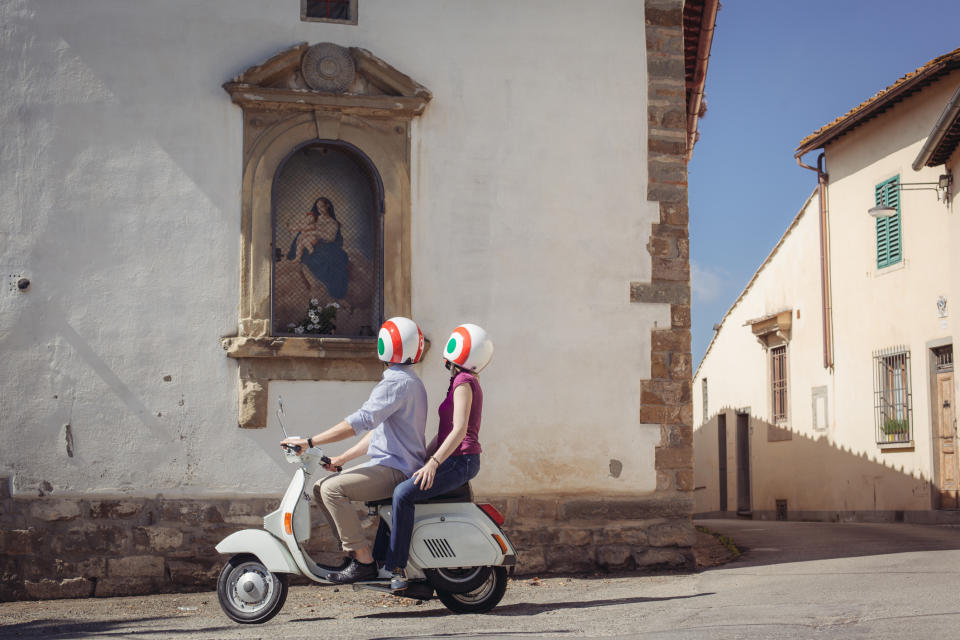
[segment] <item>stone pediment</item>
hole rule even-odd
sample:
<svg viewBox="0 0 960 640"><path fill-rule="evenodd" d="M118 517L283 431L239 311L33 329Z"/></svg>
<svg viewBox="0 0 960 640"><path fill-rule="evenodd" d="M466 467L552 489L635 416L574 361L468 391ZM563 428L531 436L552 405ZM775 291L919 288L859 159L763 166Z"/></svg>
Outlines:
<svg viewBox="0 0 960 640"><path fill-rule="evenodd" d="M260 64L249 68L223 86L234 102L242 106L269 109L333 110L370 115L419 115L432 97L429 90L365 49L343 47L330 43L309 44L304 42L279 53Z"/></svg>

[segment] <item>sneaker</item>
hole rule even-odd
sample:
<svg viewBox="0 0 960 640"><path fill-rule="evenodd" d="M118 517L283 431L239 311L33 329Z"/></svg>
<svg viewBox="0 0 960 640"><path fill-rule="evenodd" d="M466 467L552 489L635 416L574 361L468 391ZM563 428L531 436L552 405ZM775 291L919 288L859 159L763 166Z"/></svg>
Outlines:
<svg viewBox="0 0 960 640"><path fill-rule="evenodd" d="M332 582L340 584L346 584L361 581L368 581L376 579L378 574L377 566L375 562L369 564L361 563L353 559L349 565L341 571L331 574L328 579Z"/></svg>
<svg viewBox="0 0 960 640"><path fill-rule="evenodd" d="M401 568L395 568L392 574L390 586L392 591L396 592L405 590L408 586L408 582L403 569Z"/></svg>
<svg viewBox="0 0 960 640"><path fill-rule="evenodd" d="M384 566L380 566L378 570L377 579L380 580L390 580L393 576L393 572L389 570Z"/></svg>

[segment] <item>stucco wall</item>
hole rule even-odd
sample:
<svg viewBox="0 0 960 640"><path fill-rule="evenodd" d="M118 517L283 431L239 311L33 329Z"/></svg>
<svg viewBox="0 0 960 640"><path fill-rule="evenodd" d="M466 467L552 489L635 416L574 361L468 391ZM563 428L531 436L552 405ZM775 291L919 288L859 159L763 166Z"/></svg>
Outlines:
<svg viewBox="0 0 960 640"><path fill-rule="evenodd" d="M937 200L933 191L902 191L901 198L903 263L877 270L875 222L866 212L874 203L874 186L898 174L902 183L935 182L943 167L913 171L911 165L939 113L960 80L956 72L830 144L826 150L833 319L835 347L833 372L822 368L818 260L817 199L810 200L798 223L724 322L694 380L695 448L697 475L696 512L717 511L716 410L750 406L753 426L751 460L754 509L773 513L776 499L788 499L789 509L816 514L856 511L920 511L932 508L931 483L934 479L930 372L932 347L952 343L953 316L938 318L936 300L940 295L950 298L957 279L951 280L951 255L956 249L952 210ZM877 445L874 415L874 351L905 344L911 355L913 446L892 450ZM769 362L742 322L782 308L800 309L789 348L790 441L768 437L767 422L770 418ZM736 509L735 415L731 412L727 420L730 489L729 510ZM811 389L826 386L828 423L824 430L813 429ZM709 412L704 416L701 391L703 377L708 379Z"/></svg>
<svg viewBox="0 0 960 640"><path fill-rule="evenodd" d="M461 3L363 1L358 27L300 22L298 1L277 2L168 3L144 5L94 0L68 12L53 4L8 1L0 4L0 74L7 89L0 98L0 123L6 139L0 153L0 267L33 283L25 293L5 287L0 295L0 377L0 475L12 475L19 493L128 492L132 494L269 493L284 486L289 470L278 454L278 429L236 429L236 364L225 357L217 339L237 331L241 112L219 86L241 70L300 40L367 48L433 91L434 98L413 132L413 310L435 346L461 321L485 325L497 343L496 359L485 374L484 466L476 485L482 493L640 493L655 490L654 447L660 440L660 427L639 425L637 380L650 377L650 328L671 326L668 305L630 304L628 282L650 280L650 258L643 248L659 210L646 197L646 97L643 5L624 1L586 12L581 2ZM344 417L372 385L362 383L290 383L283 390L295 432L314 433ZM436 349L420 368L435 407L447 386ZM609 474L611 458L623 463L619 478Z"/></svg>

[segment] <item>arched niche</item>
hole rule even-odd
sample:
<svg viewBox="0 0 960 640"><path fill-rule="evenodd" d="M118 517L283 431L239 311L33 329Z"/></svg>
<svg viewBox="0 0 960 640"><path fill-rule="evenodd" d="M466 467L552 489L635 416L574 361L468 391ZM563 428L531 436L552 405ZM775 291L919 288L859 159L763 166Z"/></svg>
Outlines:
<svg viewBox="0 0 960 640"><path fill-rule="evenodd" d="M237 335L221 339L226 355L239 361L239 426L257 428L266 425L269 380L378 380L382 370L376 354L375 336L292 335L273 326L274 298L272 284L277 250L289 251L289 247L274 246L274 217L278 172L297 150L320 144L347 151L367 163L379 189L379 231L381 316L410 315L410 121L422 113L431 97L429 91L367 51L324 43L312 47L303 42L240 74L223 86L243 111L243 173L241 199L241 284Z"/></svg>

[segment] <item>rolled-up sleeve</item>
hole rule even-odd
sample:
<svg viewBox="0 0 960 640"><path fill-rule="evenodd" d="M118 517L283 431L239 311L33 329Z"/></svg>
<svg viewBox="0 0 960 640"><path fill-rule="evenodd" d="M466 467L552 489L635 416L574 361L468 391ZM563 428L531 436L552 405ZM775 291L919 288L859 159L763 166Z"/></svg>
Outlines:
<svg viewBox="0 0 960 640"><path fill-rule="evenodd" d="M376 427L400 408L401 404L400 400L399 385L396 381L384 379L377 384L362 407L345 419L357 433L369 431Z"/></svg>

